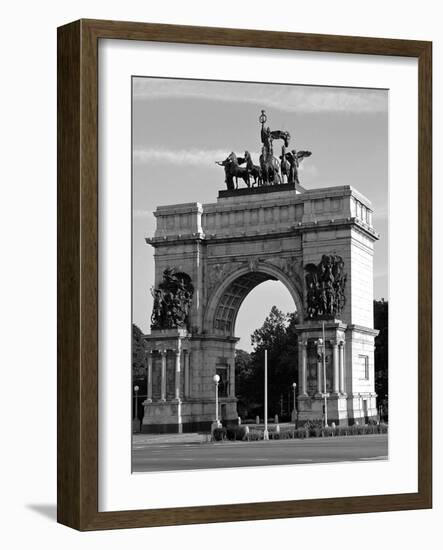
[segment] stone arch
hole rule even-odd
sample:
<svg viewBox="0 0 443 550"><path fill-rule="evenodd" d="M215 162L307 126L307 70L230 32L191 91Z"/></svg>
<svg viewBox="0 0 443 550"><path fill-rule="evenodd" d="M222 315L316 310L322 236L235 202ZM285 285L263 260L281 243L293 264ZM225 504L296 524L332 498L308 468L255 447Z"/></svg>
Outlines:
<svg viewBox="0 0 443 550"><path fill-rule="evenodd" d="M234 336L235 324L238 312L246 296L258 285L268 280L280 281L288 290L293 300L301 321L303 321L303 291L298 282L292 279L278 267L264 262L259 262L252 270L248 265L238 269L228 275L215 289L209 299L204 319L204 329L207 334L214 334L220 336Z"/></svg>

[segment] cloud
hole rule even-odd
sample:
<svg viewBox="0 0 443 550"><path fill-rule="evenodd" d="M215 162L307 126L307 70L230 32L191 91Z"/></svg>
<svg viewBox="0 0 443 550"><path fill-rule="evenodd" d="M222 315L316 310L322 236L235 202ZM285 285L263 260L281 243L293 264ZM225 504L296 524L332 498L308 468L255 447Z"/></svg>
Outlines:
<svg viewBox="0 0 443 550"><path fill-rule="evenodd" d="M184 98L229 102L250 103L285 112L298 113L313 113L332 112L355 113L386 113L388 106L388 94L386 90L381 90L294 85L208 81L138 77L133 80L133 96L135 101Z"/></svg>
<svg viewBox="0 0 443 550"><path fill-rule="evenodd" d="M154 216L152 211L150 210L146 210L137 209L133 210L133 217L136 218L141 219L141 218L150 220L154 221Z"/></svg>
<svg viewBox="0 0 443 550"><path fill-rule="evenodd" d="M155 163L160 164L166 163L183 166L184 165L198 166L207 165L215 165L215 162L224 160L230 152L226 150L202 150L198 149L180 150L173 150L153 148L147 149L135 149L133 157L134 163L139 164ZM258 153L252 152L253 159L258 159Z"/></svg>
<svg viewBox="0 0 443 550"><path fill-rule="evenodd" d="M305 174L303 175L308 176L312 178L316 177L319 175L319 171L316 165L311 162L305 163L307 162L302 162L299 167L299 172Z"/></svg>
<svg viewBox="0 0 443 550"><path fill-rule="evenodd" d="M383 205L378 205L380 206L373 205L374 209L373 217L380 220L385 219L387 219L389 214L388 204L384 203Z"/></svg>

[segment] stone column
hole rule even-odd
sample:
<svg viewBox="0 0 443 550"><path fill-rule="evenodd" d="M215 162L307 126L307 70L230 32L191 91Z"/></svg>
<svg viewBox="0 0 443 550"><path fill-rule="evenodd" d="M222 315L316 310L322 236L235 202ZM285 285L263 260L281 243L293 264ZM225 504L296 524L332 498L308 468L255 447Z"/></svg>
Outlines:
<svg viewBox="0 0 443 550"><path fill-rule="evenodd" d="M338 345L335 340L331 341L332 347L333 375L333 393L338 395L339 391L339 354Z"/></svg>
<svg viewBox="0 0 443 550"><path fill-rule="evenodd" d="M161 401L166 401L166 365L167 351L168 350L164 349L160 351L161 355Z"/></svg>
<svg viewBox="0 0 443 550"><path fill-rule="evenodd" d="M180 399L180 378L181 360L180 362L181 357L181 353L180 348L175 352L176 357L175 362L175 399L178 400Z"/></svg>
<svg viewBox="0 0 443 550"><path fill-rule="evenodd" d="M147 352L147 400L148 402L152 402L152 368L153 352L152 350Z"/></svg>
<svg viewBox="0 0 443 550"><path fill-rule="evenodd" d="M339 345L339 390L341 394L345 394L344 377L344 343L342 340Z"/></svg>
<svg viewBox="0 0 443 550"><path fill-rule="evenodd" d="M299 348L300 352L299 354L299 358L300 364L299 362L298 391L298 396L306 396L307 394L306 390L307 382L307 342L302 340L303 341L299 341Z"/></svg>
<svg viewBox="0 0 443 550"><path fill-rule="evenodd" d="M184 397L188 398L189 396L190 398L190 352L186 350L183 352L184 354Z"/></svg>

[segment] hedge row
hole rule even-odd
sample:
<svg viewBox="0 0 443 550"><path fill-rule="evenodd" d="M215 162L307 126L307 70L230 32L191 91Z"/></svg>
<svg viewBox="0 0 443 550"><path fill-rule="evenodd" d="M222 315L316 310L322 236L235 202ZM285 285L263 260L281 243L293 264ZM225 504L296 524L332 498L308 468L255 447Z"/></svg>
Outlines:
<svg viewBox="0 0 443 550"><path fill-rule="evenodd" d="M329 427L323 427L316 422L308 422L302 427L295 429L286 429L278 431L274 429L269 430L269 439L275 440L296 439L300 439L312 437L324 437L345 436L375 434L384 434L388 432L388 425L383 423L378 424L374 423L366 425L360 425ZM216 441L228 440L233 441L239 440L244 441L254 441L263 440L264 434L263 430L253 429L247 429L245 425L229 428L218 428L213 431L213 439Z"/></svg>

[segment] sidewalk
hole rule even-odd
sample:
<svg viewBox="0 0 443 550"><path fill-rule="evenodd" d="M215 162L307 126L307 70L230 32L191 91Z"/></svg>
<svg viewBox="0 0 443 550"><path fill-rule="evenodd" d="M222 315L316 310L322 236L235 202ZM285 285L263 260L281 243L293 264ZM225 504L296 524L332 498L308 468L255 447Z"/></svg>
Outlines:
<svg viewBox="0 0 443 550"><path fill-rule="evenodd" d="M211 437L210 434L192 433L187 433L183 434L133 434L133 445L156 444L169 444L204 443L209 442Z"/></svg>

